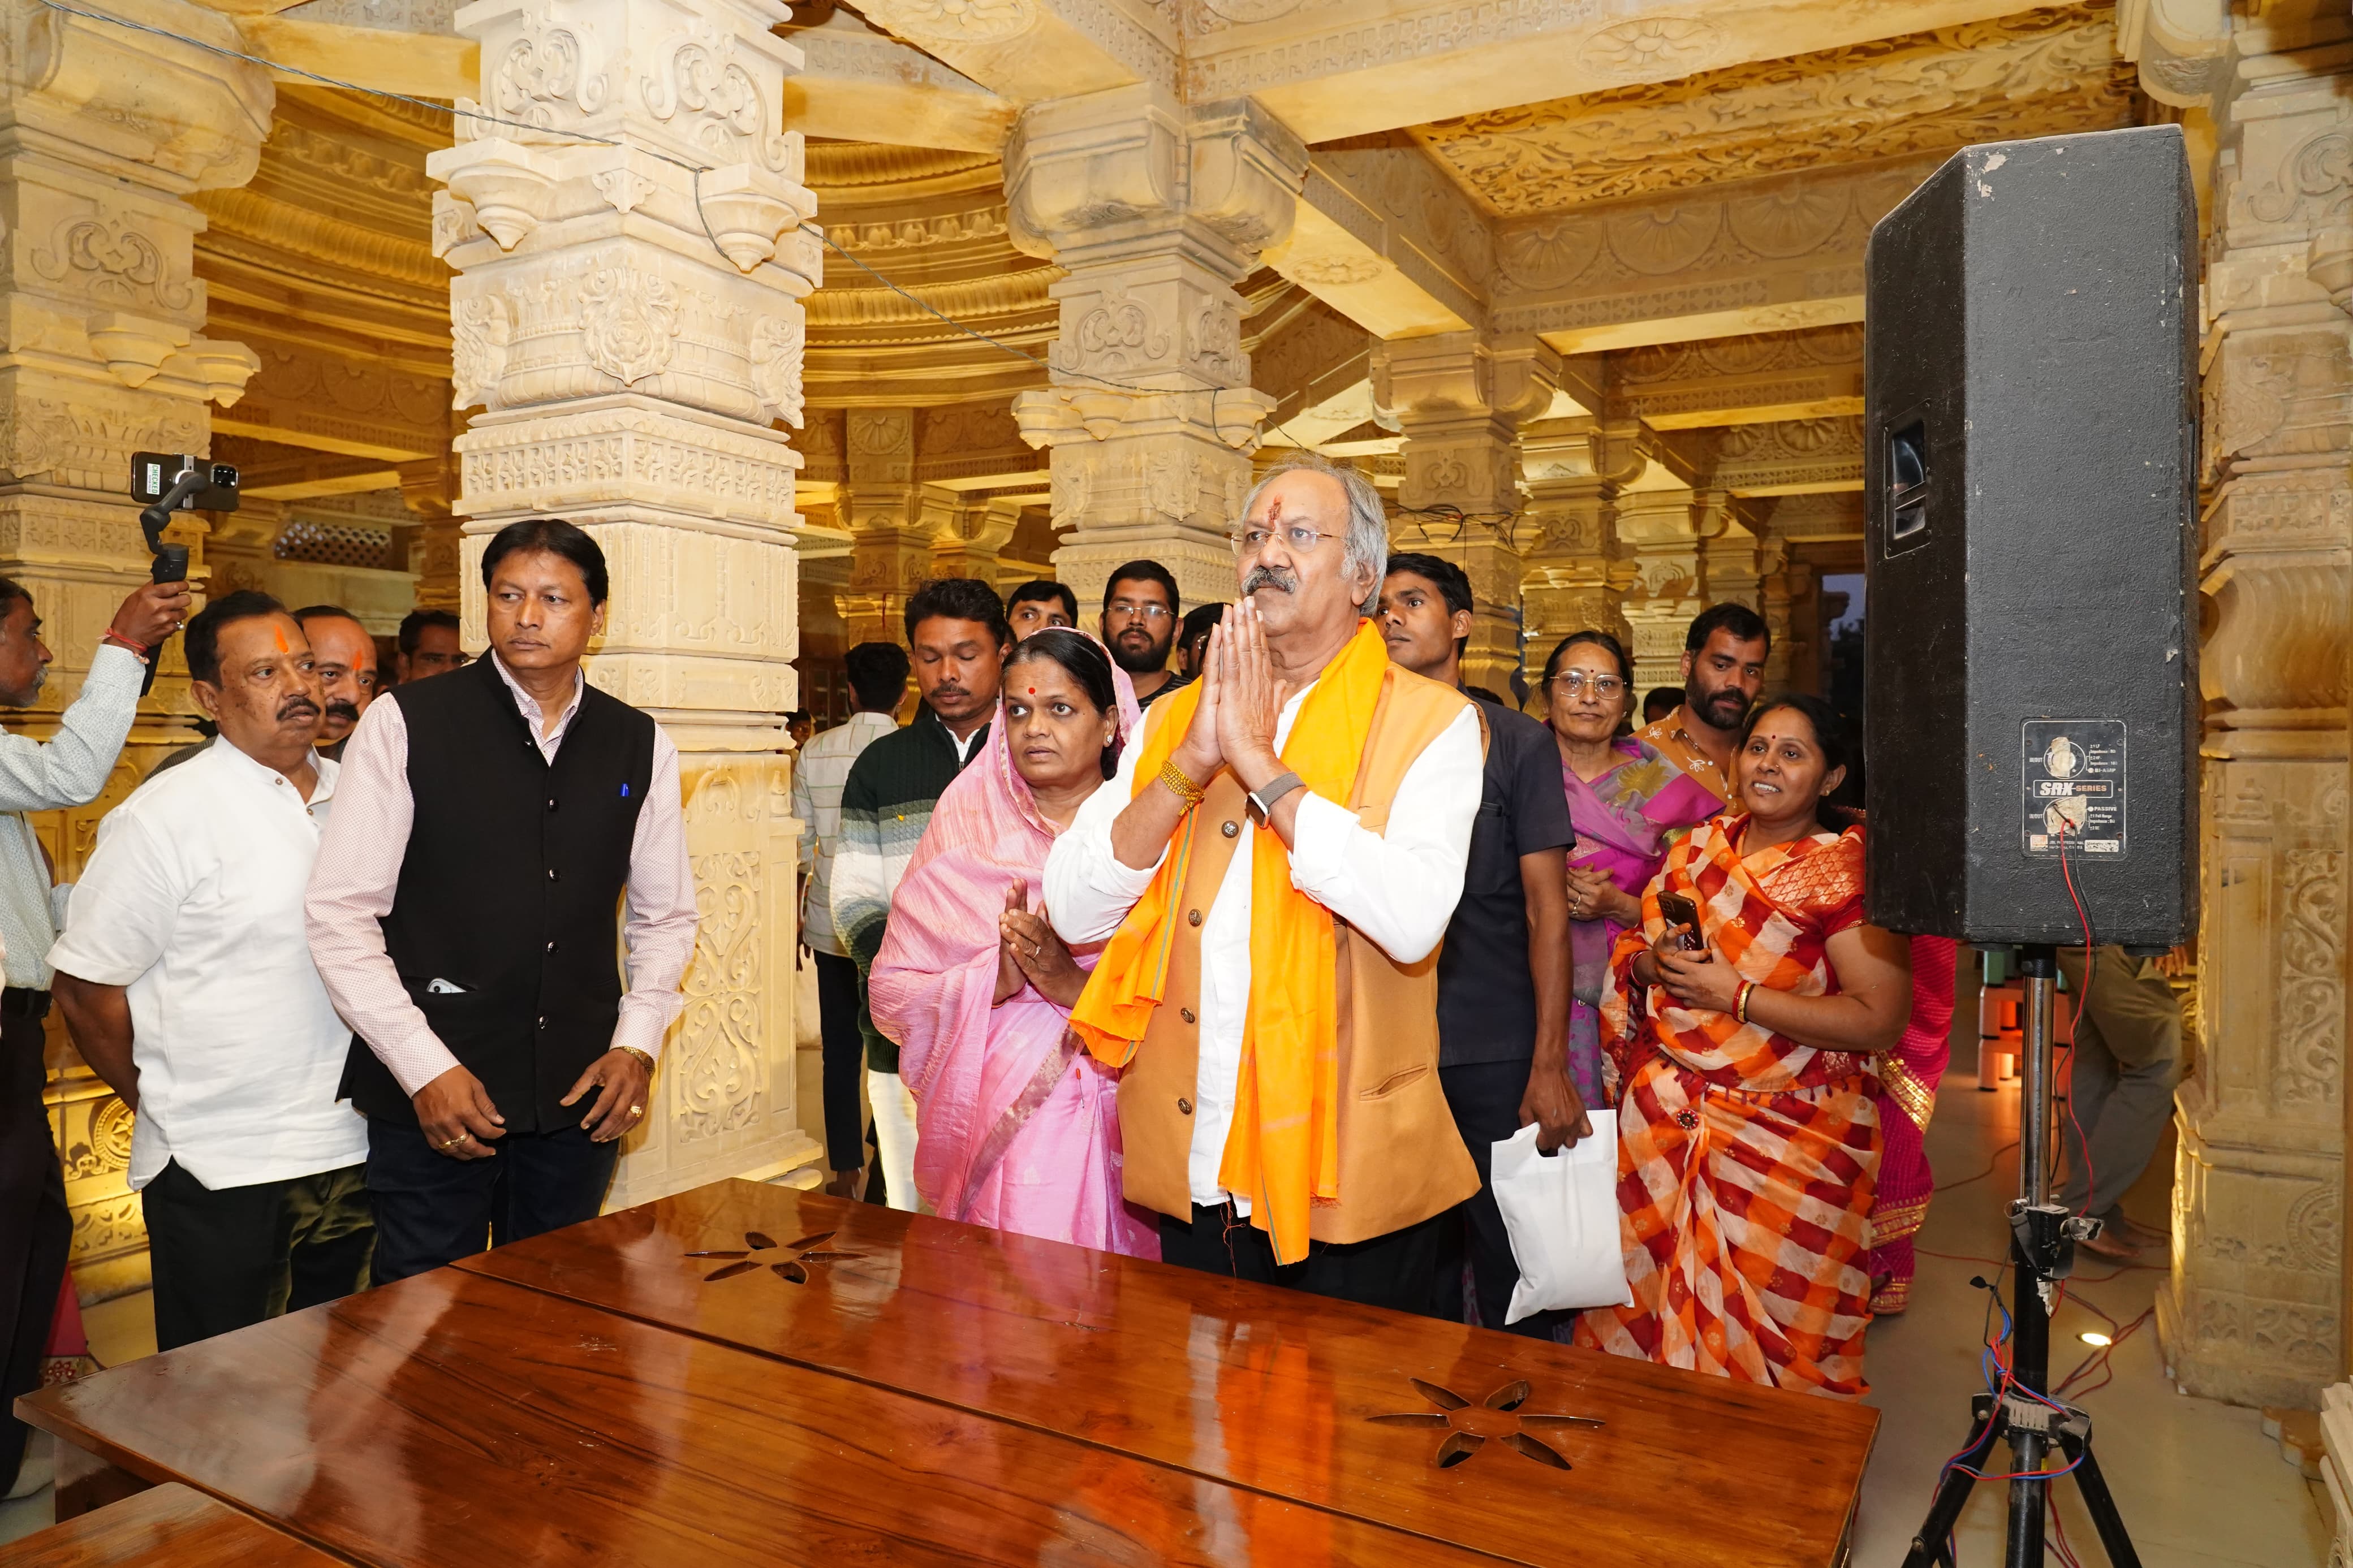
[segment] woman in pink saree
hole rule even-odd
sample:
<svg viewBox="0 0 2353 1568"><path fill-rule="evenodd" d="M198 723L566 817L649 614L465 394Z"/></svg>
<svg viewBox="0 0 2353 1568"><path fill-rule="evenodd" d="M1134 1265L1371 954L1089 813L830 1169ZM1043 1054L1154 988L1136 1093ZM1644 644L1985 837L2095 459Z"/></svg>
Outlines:
<svg viewBox="0 0 2353 1568"><path fill-rule="evenodd" d="M1588 1107L1615 1103L1603 1077L1599 1010L1613 950L1621 932L1641 921L1641 894L1665 860L1672 838L1723 809L1716 796L1639 738L1618 733L1635 697L1630 659L1615 636L1590 629L1571 634L1556 646L1543 673L1547 719L1561 753L1563 780L1576 837L1567 860L1571 921L1572 997L1568 1057L1572 1078Z"/></svg>
<svg viewBox="0 0 2353 1568"><path fill-rule="evenodd" d="M1957 946L1949 938L1916 936L1910 939L1913 983L1911 1019L1898 1047L1878 1058L1873 1088L1884 1142L1872 1219L1872 1245L1866 1271L1872 1282L1871 1309L1874 1315L1894 1315L1906 1309L1917 1265L1913 1238L1923 1224L1936 1185L1925 1148L1925 1136L1950 1053L1949 1031L1955 1005Z"/></svg>
<svg viewBox="0 0 2353 1568"><path fill-rule="evenodd" d="M1018 645L1004 665L1001 702L982 752L944 792L897 893L869 986L876 1026L901 1045L901 1073L917 1105L916 1189L934 1212L946 1218L1135 1256L1158 1257L1157 1227L1138 1219L1123 1203L1114 1074L1096 1062L1070 1032L1068 1017L1100 950L1065 947L1044 918L1041 874L1052 841L1106 778L1139 717L1130 684L1094 639L1067 628L1046 628Z"/></svg>

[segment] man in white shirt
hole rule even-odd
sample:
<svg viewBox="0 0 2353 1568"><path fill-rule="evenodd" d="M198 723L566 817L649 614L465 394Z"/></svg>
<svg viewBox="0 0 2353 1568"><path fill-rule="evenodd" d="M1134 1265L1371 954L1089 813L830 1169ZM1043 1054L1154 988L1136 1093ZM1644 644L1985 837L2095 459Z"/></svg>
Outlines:
<svg viewBox="0 0 2353 1568"><path fill-rule="evenodd" d="M865 1045L859 1021L859 972L833 923L831 906L832 866L839 840L841 791L854 763L871 743L896 731L895 710L903 700L910 662L904 649L890 642L861 643L847 651L844 661L855 709L845 722L812 738L798 752L792 794L794 816L801 822L801 942L810 952L817 973L822 1042L823 1109L830 1179L827 1189L836 1196L857 1198L866 1161L860 1096Z"/></svg>
<svg viewBox="0 0 2353 1568"><path fill-rule="evenodd" d="M1112 783L1091 797L1049 854L1044 900L1059 934L1073 944L1113 936L1071 1019L1098 1058L1127 1066L1119 1089L1125 1198L1160 1213L1166 1261L1409 1310L1427 1310L1441 1215L1479 1186L1439 1085L1434 963L1430 961L1461 894L1482 777L1482 721L1461 694L1391 665L1380 636L1362 616L1378 592L1388 549L1386 515L1369 482L1314 458L1282 464L1252 490L1236 536L1240 600L1213 634L1206 677L1155 704Z"/></svg>
<svg viewBox="0 0 2353 1568"><path fill-rule="evenodd" d="M247 590L215 600L188 625L185 647L195 702L220 726L216 744L140 787L101 823L96 849L70 899L65 930L49 953L56 994L82 1057L138 1115L128 1179L142 1196L153 1261L157 1347L166 1350L348 1293L363 1285L373 1225L364 1184L365 1124L335 1093L349 1037L310 959L303 901L338 766L312 752L322 707L322 688L301 626L271 597Z"/></svg>

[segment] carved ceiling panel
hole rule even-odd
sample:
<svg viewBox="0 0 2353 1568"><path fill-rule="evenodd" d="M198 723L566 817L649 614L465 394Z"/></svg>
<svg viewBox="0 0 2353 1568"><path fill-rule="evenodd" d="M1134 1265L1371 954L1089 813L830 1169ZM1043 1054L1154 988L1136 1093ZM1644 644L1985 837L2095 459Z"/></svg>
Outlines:
<svg viewBox="0 0 2353 1568"><path fill-rule="evenodd" d="M1533 216L1591 203L1840 163L1947 150L1971 142L2116 127L2133 121L2134 68L2117 57L2112 5L2097 0L1769 61L1700 72L1673 80L1601 91L1418 126L1412 132L1478 199L1505 217Z"/></svg>
<svg viewBox="0 0 2353 1568"><path fill-rule="evenodd" d="M1044 384L1043 356L1053 339L1059 310L1048 292L1063 270L1015 249L1008 237L1001 162L986 154L844 142L813 142L807 145L807 175L829 240L822 286L807 297L807 392L812 405L931 405ZM986 342L942 317L997 341Z"/></svg>

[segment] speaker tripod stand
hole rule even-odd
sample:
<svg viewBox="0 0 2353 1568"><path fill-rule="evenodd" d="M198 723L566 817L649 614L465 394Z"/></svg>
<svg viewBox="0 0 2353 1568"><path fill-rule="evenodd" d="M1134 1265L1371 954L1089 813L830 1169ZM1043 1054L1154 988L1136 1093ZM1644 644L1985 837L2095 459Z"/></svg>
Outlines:
<svg viewBox="0 0 2353 1568"><path fill-rule="evenodd" d="M1903 1568L1956 1568L1949 1538L1964 1505L1996 1446L2007 1442L2012 1458L2004 1568L2042 1568L2049 1487L2063 1474L2075 1481L2112 1568L2141 1568L2139 1560L2093 1451L2089 1416L2048 1401L2050 1315L2056 1285L2073 1272L2074 1243L2097 1235L2098 1220L2074 1218L2049 1194L2055 948L2031 943L2019 949L2025 994L2021 1073L2020 1197L2010 1205L2011 1259L2015 1279L2011 1374L1998 1394L1974 1396L1969 1443L1947 1466ZM2044 1471L2053 1449L2069 1462L2066 1470Z"/></svg>

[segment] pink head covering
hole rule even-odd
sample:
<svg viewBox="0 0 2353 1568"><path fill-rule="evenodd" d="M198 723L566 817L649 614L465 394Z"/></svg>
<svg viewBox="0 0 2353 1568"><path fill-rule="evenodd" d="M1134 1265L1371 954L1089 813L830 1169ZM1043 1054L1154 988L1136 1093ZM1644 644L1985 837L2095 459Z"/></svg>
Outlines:
<svg viewBox="0 0 2353 1568"><path fill-rule="evenodd" d="M938 1214L961 1219L966 1199L1066 1068L1067 1014L1029 988L996 1005L999 921L1009 887L1019 883L1032 912L1043 908L1043 866L1057 833L1011 759L1002 691L984 748L943 793L896 893L870 980L870 1005L877 1028L901 1045L901 1074L919 1103L917 1189ZM1131 681L1097 637L1068 628L1050 627L1032 637L1080 637L1099 651L1113 674L1119 743L1130 742L1141 721ZM1092 968L1098 949L1074 950L1081 965Z"/></svg>

